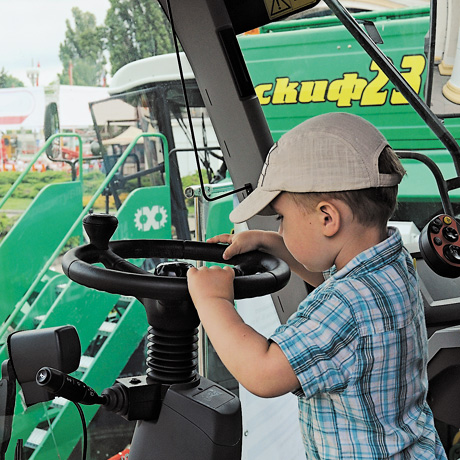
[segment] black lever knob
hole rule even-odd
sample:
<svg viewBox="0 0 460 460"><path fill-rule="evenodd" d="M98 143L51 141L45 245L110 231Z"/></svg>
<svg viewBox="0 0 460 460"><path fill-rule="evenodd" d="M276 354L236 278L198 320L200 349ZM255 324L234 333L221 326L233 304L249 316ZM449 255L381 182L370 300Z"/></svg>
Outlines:
<svg viewBox="0 0 460 460"><path fill-rule="evenodd" d="M446 258L451 262L456 264L460 264L460 247L455 245L447 244L444 248L443 252Z"/></svg>
<svg viewBox="0 0 460 460"><path fill-rule="evenodd" d="M97 249L104 250L108 249L108 244L118 225L118 221L115 216L107 214L88 214L83 220L83 225L92 245L94 245Z"/></svg>
<svg viewBox="0 0 460 460"><path fill-rule="evenodd" d="M455 228L448 226L450 227L445 227L443 230L443 234L447 241L454 243L457 241L458 241L459 237L457 230Z"/></svg>

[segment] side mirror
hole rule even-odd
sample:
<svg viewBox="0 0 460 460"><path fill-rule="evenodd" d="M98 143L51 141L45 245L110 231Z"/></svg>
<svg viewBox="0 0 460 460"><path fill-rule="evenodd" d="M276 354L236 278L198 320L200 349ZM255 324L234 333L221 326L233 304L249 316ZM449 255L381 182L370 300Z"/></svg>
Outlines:
<svg viewBox="0 0 460 460"><path fill-rule="evenodd" d="M90 150L93 156L100 156L101 154L101 147L98 141L92 141L90 145Z"/></svg>

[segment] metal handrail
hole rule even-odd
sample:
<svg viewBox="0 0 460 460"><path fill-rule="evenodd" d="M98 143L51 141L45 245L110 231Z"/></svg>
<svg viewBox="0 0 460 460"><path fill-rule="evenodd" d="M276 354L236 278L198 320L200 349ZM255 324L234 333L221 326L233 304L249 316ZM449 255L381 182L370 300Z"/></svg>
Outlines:
<svg viewBox="0 0 460 460"><path fill-rule="evenodd" d="M0 202L0 210L5 203L11 196L35 163L38 159L46 150L50 145L56 138L67 137L77 137L79 144L79 179L81 183L83 180L83 173L82 140L80 134L70 133L58 133L53 135L46 141L44 145L35 155L30 162L16 180L5 195Z"/></svg>
<svg viewBox="0 0 460 460"><path fill-rule="evenodd" d="M169 147L166 137L160 133L141 133L131 142L112 168L107 176L73 224L56 249L45 264L40 272L36 277L35 280L21 299L16 305L6 321L0 327L0 342L5 343L5 334L9 332L9 328L17 315L27 301L42 278L55 260L60 254L63 248L76 229L81 223L83 219L92 207L96 200L103 192L118 170L136 145L138 140L142 137L159 137L163 144L165 171L165 184L168 184L170 179L168 151Z"/></svg>

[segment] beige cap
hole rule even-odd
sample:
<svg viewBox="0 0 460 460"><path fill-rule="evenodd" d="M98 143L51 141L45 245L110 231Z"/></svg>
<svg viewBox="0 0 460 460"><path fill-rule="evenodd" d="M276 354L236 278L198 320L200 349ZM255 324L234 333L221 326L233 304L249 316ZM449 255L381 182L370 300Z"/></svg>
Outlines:
<svg viewBox="0 0 460 460"><path fill-rule="evenodd" d="M355 190L378 187L387 187L399 184L402 178L399 174L379 174L378 164L379 156L388 144L387 140L372 124L360 117L346 113L328 113L308 119L282 136L273 146L267 156L256 189L234 209L230 216L230 220L235 223L244 222L257 214L264 215L275 215L275 211L268 205L283 191L302 193L313 192L334 192Z"/></svg>

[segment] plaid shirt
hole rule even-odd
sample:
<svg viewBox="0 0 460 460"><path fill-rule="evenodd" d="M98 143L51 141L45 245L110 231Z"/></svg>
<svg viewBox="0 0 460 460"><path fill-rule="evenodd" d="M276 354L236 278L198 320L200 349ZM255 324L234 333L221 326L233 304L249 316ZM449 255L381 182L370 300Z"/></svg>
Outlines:
<svg viewBox="0 0 460 460"><path fill-rule="evenodd" d="M379 244L361 253L340 270L330 269L328 278L305 299L286 324L277 329L271 339L279 345L287 357L301 384L298 394L299 417L307 459L423 459L446 458L434 425L432 413L426 401L427 383L427 343L423 307L412 259L403 246L399 231L389 228L389 237Z"/></svg>

